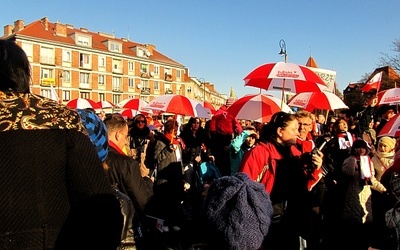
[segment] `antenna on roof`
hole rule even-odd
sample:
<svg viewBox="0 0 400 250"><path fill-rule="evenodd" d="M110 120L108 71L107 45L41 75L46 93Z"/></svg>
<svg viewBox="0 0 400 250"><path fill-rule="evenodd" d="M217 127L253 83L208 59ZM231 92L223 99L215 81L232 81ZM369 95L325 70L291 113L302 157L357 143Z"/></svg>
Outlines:
<svg viewBox="0 0 400 250"><path fill-rule="evenodd" d="M128 26L128 36L127 37L129 41L130 39L130 30Z"/></svg>
<svg viewBox="0 0 400 250"><path fill-rule="evenodd" d="M311 45L310 48L310 58L312 56L311 49Z"/></svg>

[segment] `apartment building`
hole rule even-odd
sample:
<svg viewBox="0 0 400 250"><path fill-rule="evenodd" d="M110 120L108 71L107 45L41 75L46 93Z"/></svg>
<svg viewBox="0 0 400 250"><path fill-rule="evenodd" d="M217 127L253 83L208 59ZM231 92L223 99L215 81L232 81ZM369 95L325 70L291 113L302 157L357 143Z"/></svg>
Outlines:
<svg viewBox="0 0 400 250"><path fill-rule="evenodd" d="M3 38L15 36L17 44L21 46L26 53L31 63L32 71L31 89L33 93L50 97L52 85L63 103L79 97L91 99L95 101L106 100L116 104L126 99L139 98L148 102L160 95L167 94L181 94L200 101L204 100L211 103L217 108L226 102L227 96L219 94L215 89L213 84L189 75L189 69L158 51L155 45L137 43L125 38L117 38L112 34L100 32L92 32L85 28L76 28L69 24L63 24L59 22L52 23L45 17L26 25L23 20L16 20L13 25L5 25Z"/></svg>

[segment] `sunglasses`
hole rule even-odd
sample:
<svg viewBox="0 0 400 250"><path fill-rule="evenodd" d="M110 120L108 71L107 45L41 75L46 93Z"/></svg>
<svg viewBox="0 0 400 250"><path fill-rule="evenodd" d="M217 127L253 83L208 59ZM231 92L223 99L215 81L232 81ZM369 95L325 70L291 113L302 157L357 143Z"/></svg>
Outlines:
<svg viewBox="0 0 400 250"><path fill-rule="evenodd" d="M137 120L136 123L145 123L145 120Z"/></svg>

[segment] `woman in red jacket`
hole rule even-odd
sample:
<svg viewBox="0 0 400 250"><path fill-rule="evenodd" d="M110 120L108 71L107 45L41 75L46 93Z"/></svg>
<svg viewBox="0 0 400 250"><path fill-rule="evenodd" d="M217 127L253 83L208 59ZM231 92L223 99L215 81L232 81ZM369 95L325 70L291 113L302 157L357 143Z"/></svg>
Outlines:
<svg viewBox="0 0 400 250"><path fill-rule="evenodd" d="M270 195L272 203L274 207L274 221L266 238L265 245L268 249L299 249L299 236L302 236L302 228L304 228L305 218L305 213L309 212L304 201L308 193L320 178L322 174L321 166L323 161L321 152L313 154L311 158L305 157L309 153L303 154L295 147L297 137L299 124L295 116L284 112L278 112L273 115L270 122L263 126L260 135L260 144L245 154L238 171L247 173L251 179L258 181L265 185L265 189Z"/></svg>

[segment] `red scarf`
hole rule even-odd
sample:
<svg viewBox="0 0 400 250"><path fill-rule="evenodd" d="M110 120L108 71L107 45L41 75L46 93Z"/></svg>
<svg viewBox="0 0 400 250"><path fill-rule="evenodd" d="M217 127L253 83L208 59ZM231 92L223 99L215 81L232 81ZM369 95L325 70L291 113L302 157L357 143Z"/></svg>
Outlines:
<svg viewBox="0 0 400 250"><path fill-rule="evenodd" d="M114 142L109 140L108 142L110 147L111 147L115 150L120 154L126 155Z"/></svg>

